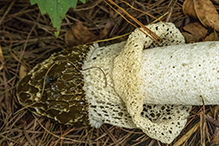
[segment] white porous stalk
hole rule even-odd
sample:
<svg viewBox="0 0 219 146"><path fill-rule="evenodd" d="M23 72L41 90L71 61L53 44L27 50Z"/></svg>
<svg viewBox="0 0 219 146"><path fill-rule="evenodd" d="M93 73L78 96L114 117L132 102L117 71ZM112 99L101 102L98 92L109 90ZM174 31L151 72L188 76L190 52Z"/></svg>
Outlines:
<svg viewBox="0 0 219 146"><path fill-rule="evenodd" d="M203 105L203 100L205 105L214 104L219 104L219 42L203 42L199 43L189 44L161 47L144 50L142 54L142 61L143 83L142 89L144 96L144 102L148 103L159 104L171 104L194 105Z"/></svg>
<svg viewBox="0 0 219 146"><path fill-rule="evenodd" d="M84 90L86 93L86 98L89 104L89 120L91 125L95 127L100 127L103 123L107 123L118 126L129 128L139 128L149 136L164 143L171 143L180 133L186 124L192 105L213 104L219 104L219 42L206 42L191 44L185 44L184 38L178 29L171 23L155 23L157 24L147 25L147 27L158 35L164 41L159 45L167 47L159 47L148 37L137 29L130 35L127 41L103 47L94 47L90 52L87 59L84 63L83 67L86 71L82 72L84 76Z"/></svg>

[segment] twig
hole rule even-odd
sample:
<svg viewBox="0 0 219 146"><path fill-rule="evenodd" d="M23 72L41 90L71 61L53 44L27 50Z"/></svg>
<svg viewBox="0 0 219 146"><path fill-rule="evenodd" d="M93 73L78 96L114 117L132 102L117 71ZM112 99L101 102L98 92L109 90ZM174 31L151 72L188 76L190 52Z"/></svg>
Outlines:
<svg viewBox="0 0 219 146"><path fill-rule="evenodd" d="M219 121L217 120L216 120L209 115L204 116L207 118L205 119L214 125L214 126L219 127Z"/></svg>
<svg viewBox="0 0 219 146"><path fill-rule="evenodd" d="M0 21L0 26L2 22L12 7L16 1L17 0L14 0L10 5L4 14Z"/></svg>
<svg viewBox="0 0 219 146"><path fill-rule="evenodd" d="M131 24L137 28L147 36L153 40L159 45L160 42L162 42L162 39L149 29L142 24L142 23L132 16L122 8L116 4L116 3L111 0L108 0L108 1L120 9L129 17L133 20L145 30L148 34L147 34L138 27L126 19L121 13L116 10L108 3L104 0L104 2L108 5L115 11L123 17L127 22Z"/></svg>

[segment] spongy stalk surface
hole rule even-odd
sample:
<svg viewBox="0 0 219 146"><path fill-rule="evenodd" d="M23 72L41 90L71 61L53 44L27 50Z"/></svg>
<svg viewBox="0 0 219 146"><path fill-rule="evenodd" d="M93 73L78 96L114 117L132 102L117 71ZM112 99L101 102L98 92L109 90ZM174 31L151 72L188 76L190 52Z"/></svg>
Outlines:
<svg viewBox="0 0 219 146"><path fill-rule="evenodd" d="M147 103L159 104L192 105L203 105L203 100L205 105L214 104L219 104L219 42L203 42L199 43L189 44L152 48L154 49L148 49L143 51L142 57L143 85L144 102Z"/></svg>

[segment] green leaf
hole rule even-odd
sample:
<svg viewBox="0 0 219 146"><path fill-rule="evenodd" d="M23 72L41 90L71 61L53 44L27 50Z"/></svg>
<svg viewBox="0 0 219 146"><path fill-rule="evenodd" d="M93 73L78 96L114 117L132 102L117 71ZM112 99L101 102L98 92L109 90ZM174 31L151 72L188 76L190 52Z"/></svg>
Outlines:
<svg viewBox="0 0 219 146"><path fill-rule="evenodd" d="M62 20L65 16L65 15L70 7L76 8L77 2L77 0L30 0L31 5L35 4L37 3L39 8L41 12L41 14L46 14L46 12L49 16L53 25L53 27L57 29L57 32L55 32L55 36L58 37L62 21ZM79 0L84 3L87 1L85 0Z"/></svg>
<svg viewBox="0 0 219 146"><path fill-rule="evenodd" d="M85 0L79 0L83 3L85 3L87 1Z"/></svg>

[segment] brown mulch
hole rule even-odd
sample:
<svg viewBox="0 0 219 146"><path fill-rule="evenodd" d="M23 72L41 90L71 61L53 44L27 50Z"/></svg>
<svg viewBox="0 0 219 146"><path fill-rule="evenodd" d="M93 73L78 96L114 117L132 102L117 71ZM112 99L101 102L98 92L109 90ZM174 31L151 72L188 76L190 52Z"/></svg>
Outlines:
<svg viewBox="0 0 219 146"><path fill-rule="evenodd" d="M26 146L45 145L98 145L96 146L108 145L166 145L150 138L141 131L137 129L125 129L105 124L98 129L87 127L78 128L61 125L52 120L42 117L35 116L20 105L16 97L16 86L19 79L19 73L21 65L28 71L38 63L49 57L53 53L59 51L63 48L68 47L65 42L65 34L76 22L80 21L91 31L98 36L108 23L113 24L107 32L105 38L109 38L125 34L135 29L134 27L127 22L104 2L100 0L87 0L86 4L79 3L76 10L70 9L63 21L59 37L55 39L54 30L48 15L41 15L36 4L31 6L29 0L0 0L0 44L3 55L3 60L0 53L0 141L0 145L5 146L22 145ZM191 21L189 17L185 16L182 11L183 0L138 0L140 1L127 0L131 5L148 13L158 18L168 12L161 20L175 23L178 28L182 28L189 21ZM174 141L172 145L176 142L199 122L199 116L202 112L202 107L195 107L189 118L189 123L180 135ZM154 19L142 13L132 9L119 0L114 1L123 8L130 14L144 24L150 24ZM200 142L200 131L196 129L197 132L192 135L189 140L185 140L184 145L193 145ZM215 127L208 123L206 133L206 144L209 142ZM204 110L209 111L213 108L209 106ZM124 38L118 40L105 43L105 44L123 40Z"/></svg>

